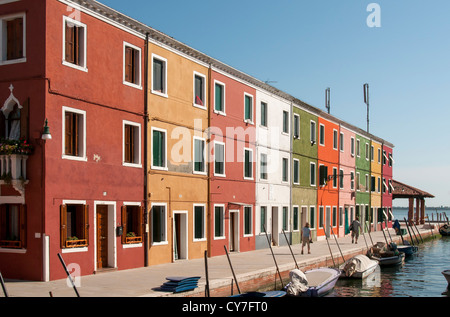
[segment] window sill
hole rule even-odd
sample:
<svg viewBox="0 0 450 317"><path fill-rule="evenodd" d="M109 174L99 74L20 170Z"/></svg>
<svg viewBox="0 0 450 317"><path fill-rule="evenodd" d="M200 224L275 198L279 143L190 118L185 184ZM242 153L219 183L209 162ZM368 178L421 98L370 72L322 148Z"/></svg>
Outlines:
<svg viewBox="0 0 450 317"><path fill-rule="evenodd" d="M62 159L71 160L76 161L87 162L87 157L83 156L77 157L79 156L72 156L63 154L62 157Z"/></svg>
<svg viewBox="0 0 450 317"><path fill-rule="evenodd" d="M62 253L71 253L86 252L88 251L88 247L80 247L76 248L66 248L62 249Z"/></svg>
<svg viewBox="0 0 450 317"><path fill-rule="evenodd" d="M88 72L88 71L87 67L83 66L81 66L68 62L67 63L64 59L62 63L64 66L68 66L68 67L76 69L84 72Z"/></svg>
<svg viewBox="0 0 450 317"><path fill-rule="evenodd" d="M17 64L21 63L25 63L27 61L26 57L24 58L17 59L11 60L4 60L0 61L0 66L7 65Z"/></svg>
<svg viewBox="0 0 450 317"><path fill-rule="evenodd" d="M127 86L141 90L143 89L141 84L137 84L125 81L123 81L123 84Z"/></svg>
<svg viewBox="0 0 450 317"><path fill-rule="evenodd" d="M205 105L201 105L194 103L193 102L193 107L195 107L203 110L207 110L207 106Z"/></svg>
<svg viewBox="0 0 450 317"><path fill-rule="evenodd" d="M27 251L27 249L20 249L6 248L0 247L0 253L10 253L21 254L25 254Z"/></svg>
<svg viewBox="0 0 450 317"><path fill-rule="evenodd" d="M142 164L138 163L130 163L124 162L121 164L125 167L140 168L142 168Z"/></svg>
<svg viewBox="0 0 450 317"><path fill-rule="evenodd" d="M166 93L161 92L153 90L151 90L151 93L165 98L168 98L168 94Z"/></svg>
<svg viewBox="0 0 450 317"><path fill-rule="evenodd" d="M168 171L168 169L169 168L165 167L154 166L152 164L151 169L156 170L164 171Z"/></svg>
<svg viewBox="0 0 450 317"><path fill-rule="evenodd" d="M218 115L226 116L226 113L222 111L219 111L214 109L213 112Z"/></svg>

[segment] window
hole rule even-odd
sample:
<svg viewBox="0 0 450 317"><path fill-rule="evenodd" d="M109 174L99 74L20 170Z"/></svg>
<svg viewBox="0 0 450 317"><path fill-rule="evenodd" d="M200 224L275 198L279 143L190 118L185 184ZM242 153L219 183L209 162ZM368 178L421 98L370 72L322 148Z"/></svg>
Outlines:
<svg viewBox="0 0 450 317"><path fill-rule="evenodd" d="M206 239L206 235L205 230L206 230L205 221L205 206L203 205L194 205L194 240L204 240Z"/></svg>
<svg viewBox="0 0 450 317"><path fill-rule="evenodd" d="M293 183L295 184L299 184L300 182L300 170L299 161L298 159L294 159L293 162Z"/></svg>
<svg viewBox="0 0 450 317"><path fill-rule="evenodd" d="M260 122L261 126L267 127L268 125L268 119L267 115L268 107L267 103L263 102L261 102L261 111L260 116L261 114L261 120Z"/></svg>
<svg viewBox="0 0 450 317"><path fill-rule="evenodd" d="M253 179L253 151L250 149L244 149L244 179Z"/></svg>
<svg viewBox="0 0 450 317"><path fill-rule="evenodd" d="M360 141L358 138L356 141L356 153L357 157L360 157Z"/></svg>
<svg viewBox="0 0 450 317"><path fill-rule="evenodd" d="M22 249L26 247L26 205L4 204L0 204L0 248Z"/></svg>
<svg viewBox="0 0 450 317"><path fill-rule="evenodd" d="M289 133L289 113L287 111L283 111L283 133Z"/></svg>
<svg viewBox="0 0 450 317"><path fill-rule="evenodd" d="M244 235L251 235L252 233L252 207L250 206L245 206L244 209Z"/></svg>
<svg viewBox="0 0 450 317"><path fill-rule="evenodd" d="M139 88L141 88L141 49L130 44L124 42L124 84L125 84Z"/></svg>
<svg viewBox="0 0 450 317"><path fill-rule="evenodd" d="M332 208L332 226L335 227L336 227L337 223L337 208L338 207L334 206Z"/></svg>
<svg viewBox="0 0 450 317"><path fill-rule="evenodd" d="M123 206L121 211L123 232L122 235L122 244L129 244L142 243L143 239L143 207L136 205L127 205Z"/></svg>
<svg viewBox="0 0 450 317"><path fill-rule="evenodd" d="M324 214L324 208L323 206L319 206L319 228L323 228L324 224L323 222Z"/></svg>
<svg viewBox="0 0 450 317"><path fill-rule="evenodd" d="M319 144L321 145L325 145L325 126L321 124L320 123L319 139Z"/></svg>
<svg viewBox="0 0 450 317"><path fill-rule="evenodd" d="M355 154L355 140L352 136L351 138L351 156L354 156Z"/></svg>
<svg viewBox="0 0 450 317"><path fill-rule="evenodd" d="M299 229L299 207L297 206L293 206L293 231L298 231Z"/></svg>
<svg viewBox="0 0 450 317"><path fill-rule="evenodd" d="M152 55L152 93L154 93L162 96L167 97L167 61L166 59L153 54Z"/></svg>
<svg viewBox="0 0 450 317"><path fill-rule="evenodd" d="M389 153L388 166L391 167L392 167L393 163L393 160L392 153Z"/></svg>
<svg viewBox="0 0 450 317"><path fill-rule="evenodd" d="M315 227L316 221L315 223L316 217L315 210L315 206L310 206L310 229L315 228Z"/></svg>
<svg viewBox="0 0 450 317"><path fill-rule="evenodd" d="M289 215L289 208L285 206L283 206L282 209L282 230L287 231L288 231Z"/></svg>
<svg viewBox="0 0 450 317"><path fill-rule="evenodd" d="M316 186L316 164L311 162L310 165L310 185L312 186Z"/></svg>
<svg viewBox="0 0 450 317"><path fill-rule="evenodd" d="M25 59L26 55L25 51L26 45L26 35L25 18L25 14L14 15L8 16L0 19L1 25L0 23L1 36L3 40L1 60L0 61L3 64L8 64L12 63L23 62L27 60Z"/></svg>
<svg viewBox="0 0 450 317"><path fill-rule="evenodd" d="M343 152L344 150L344 135L341 131L340 135L340 139L339 141L340 147L340 151Z"/></svg>
<svg viewBox="0 0 450 317"><path fill-rule="evenodd" d="M266 232L266 223L267 211L267 207L265 206L261 206L260 209L260 231L261 233Z"/></svg>
<svg viewBox="0 0 450 317"><path fill-rule="evenodd" d="M339 226L342 227L343 225L344 215L344 211L343 207L339 207Z"/></svg>
<svg viewBox="0 0 450 317"><path fill-rule="evenodd" d="M288 182L288 159L286 158L282 158L282 182Z"/></svg>
<svg viewBox="0 0 450 317"><path fill-rule="evenodd" d="M355 186L355 175L353 171L350 172L351 184L350 182L351 186L351 190L354 190Z"/></svg>
<svg viewBox="0 0 450 317"><path fill-rule="evenodd" d="M374 159L374 146L372 145L370 149L370 159L373 163Z"/></svg>
<svg viewBox="0 0 450 317"><path fill-rule="evenodd" d="M324 165L320 165L319 168L319 186L325 186L327 182L328 174L328 167Z"/></svg>
<svg viewBox="0 0 450 317"><path fill-rule="evenodd" d="M388 193L391 194L392 194L393 190L394 192L394 187L392 181L393 180L388 180L389 188Z"/></svg>
<svg viewBox="0 0 450 317"><path fill-rule="evenodd" d="M365 143L365 159L368 160L369 160L369 144L367 143Z"/></svg>
<svg viewBox="0 0 450 317"><path fill-rule="evenodd" d="M197 107L199 107L203 109L206 109L206 79L204 75L194 72L194 98L193 105Z"/></svg>
<svg viewBox="0 0 450 317"><path fill-rule="evenodd" d="M194 136L194 151L193 149L194 156L194 160L193 165L194 173L206 174L206 170L205 155L206 144L205 140Z"/></svg>
<svg viewBox="0 0 450 317"><path fill-rule="evenodd" d="M316 122L314 121L310 121L310 137L311 145L314 145L316 142Z"/></svg>
<svg viewBox="0 0 450 317"><path fill-rule="evenodd" d="M11 102L7 102L5 106L0 110L0 139L19 140L22 136L26 135L26 119L27 121L26 115L22 116L23 107L18 105L13 99Z"/></svg>
<svg viewBox="0 0 450 317"><path fill-rule="evenodd" d="M166 130L158 129L152 127L152 169L167 169L166 160L167 143L166 134Z"/></svg>
<svg viewBox="0 0 450 317"><path fill-rule="evenodd" d="M340 185L339 184L340 189L343 189L344 187L344 170L340 169L339 174L339 183Z"/></svg>
<svg viewBox="0 0 450 317"><path fill-rule="evenodd" d="M368 191L369 191L369 175L367 174L365 174L365 190Z"/></svg>
<svg viewBox="0 0 450 317"><path fill-rule="evenodd" d="M381 150L379 147L377 151L378 158L377 159L377 163L380 164L381 162Z"/></svg>
<svg viewBox="0 0 450 317"><path fill-rule="evenodd" d="M267 180L267 154L261 153L260 158L260 179Z"/></svg>
<svg viewBox="0 0 450 317"><path fill-rule="evenodd" d="M123 123L124 129L123 127L124 149L124 155L123 159L124 165L131 166L141 166L141 125L136 123L125 121Z"/></svg>
<svg viewBox="0 0 450 317"><path fill-rule="evenodd" d="M81 110L63 107L63 129L64 133L63 142L63 158L69 159L82 160L86 161L86 112Z"/></svg>
<svg viewBox="0 0 450 317"><path fill-rule="evenodd" d="M214 106L214 111L217 113L221 114L225 114L225 85L221 83L216 81L215 83L214 98L215 103Z"/></svg>
<svg viewBox="0 0 450 317"><path fill-rule="evenodd" d="M225 145L224 143L214 142L214 175L219 176L225 176Z"/></svg>
<svg viewBox="0 0 450 317"><path fill-rule="evenodd" d="M333 188L337 188L338 177L337 176L337 168L333 167Z"/></svg>
<svg viewBox="0 0 450 317"><path fill-rule="evenodd" d="M86 25L74 20L67 17L63 17L64 25L64 48L63 65L70 66L87 72L86 54L87 48L87 29Z"/></svg>
<svg viewBox="0 0 450 317"><path fill-rule="evenodd" d="M386 155L386 151L383 151L383 165L387 164L386 163L387 156Z"/></svg>
<svg viewBox="0 0 450 317"><path fill-rule="evenodd" d="M359 191L360 191L361 184L360 181L360 174L358 171L356 174L356 190Z"/></svg>
<svg viewBox="0 0 450 317"><path fill-rule="evenodd" d="M224 237L224 206L219 206L215 205L214 210L214 237L216 238L220 238Z"/></svg>
<svg viewBox="0 0 450 317"><path fill-rule="evenodd" d="M253 123L253 96L252 96L248 94L244 94L244 121L251 123Z"/></svg>
<svg viewBox="0 0 450 317"><path fill-rule="evenodd" d="M166 230L167 232L166 223L166 204L152 204L151 212L152 244L163 244L167 243L167 239Z"/></svg>
<svg viewBox="0 0 450 317"><path fill-rule="evenodd" d="M371 192L375 192L376 188L376 177L372 176L371 177L371 189L370 187Z"/></svg>
<svg viewBox="0 0 450 317"><path fill-rule="evenodd" d="M333 149L337 150L338 148L338 134L337 130L333 130Z"/></svg>
<svg viewBox="0 0 450 317"><path fill-rule="evenodd" d="M301 138L300 137L300 116L298 114L294 114L293 131L293 137L297 139Z"/></svg>
<svg viewBox="0 0 450 317"><path fill-rule="evenodd" d="M379 176L377 179L377 192L380 193L381 187L381 179Z"/></svg>
<svg viewBox="0 0 450 317"><path fill-rule="evenodd" d="M62 249L71 248L87 247L89 242L88 240L89 222L89 209L85 202L68 202L67 204L63 203L60 207L60 240Z"/></svg>

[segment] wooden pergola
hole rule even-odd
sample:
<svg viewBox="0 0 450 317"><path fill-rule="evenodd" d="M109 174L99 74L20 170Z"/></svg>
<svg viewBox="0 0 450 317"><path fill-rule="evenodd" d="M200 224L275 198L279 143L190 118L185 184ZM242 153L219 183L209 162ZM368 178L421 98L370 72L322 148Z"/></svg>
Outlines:
<svg viewBox="0 0 450 317"><path fill-rule="evenodd" d="M408 220L411 224L414 222L417 224L425 224L425 198L434 198L435 196L422 190L413 187L399 182L395 180L392 180L393 188L393 199L401 198L405 199L409 199ZM414 199L416 199L416 212L414 218Z"/></svg>

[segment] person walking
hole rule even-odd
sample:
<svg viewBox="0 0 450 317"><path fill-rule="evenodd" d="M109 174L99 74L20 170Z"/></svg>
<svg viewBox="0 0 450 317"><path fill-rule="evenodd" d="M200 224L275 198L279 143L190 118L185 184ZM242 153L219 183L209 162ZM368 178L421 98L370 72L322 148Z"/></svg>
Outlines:
<svg viewBox="0 0 450 317"><path fill-rule="evenodd" d="M353 244L355 240L355 244L357 244L357 239L358 241L361 226L358 217L356 217L351 224L350 228L351 232L352 242Z"/></svg>
<svg viewBox="0 0 450 317"><path fill-rule="evenodd" d="M308 254L310 254L310 243L312 239L311 235L311 231L309 227L309 223L306 223L304 227L302 229L302 249L301 254L303 254L303 250L305 245L307 245L308 249Z"/></svg>

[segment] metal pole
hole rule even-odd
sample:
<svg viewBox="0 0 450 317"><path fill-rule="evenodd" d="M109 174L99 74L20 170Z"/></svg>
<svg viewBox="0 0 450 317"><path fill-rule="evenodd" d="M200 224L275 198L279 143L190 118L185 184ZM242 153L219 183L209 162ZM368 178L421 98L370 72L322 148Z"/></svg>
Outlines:
<svg viewBox="0 0 450 317"><path fill-rule="evenodd" d="M70 281L75 292L78 298L80 296L78 292L74 282L71 276L69 271L68 270L60 253L57 254L66 273Z"/></svg>
<svg viewBox="0 0 450 317"><path fill-rule="evenodd" d="M224 246L224 247L228 260L233 276L238 290L239 294L241 294L241 292L236 276L233 268L231 262L228 252L228 251L225 245Z"/></svg>
<svg viewBox="0 0 450 317"><path fill-rule="evenodd" d="M0 280L2 287L5 297L8 297L8 294L6 288L1 272L0 273Z"/></svg>
<svg viewBox="0 0 450 317"><path fill-rule="evenodd" d="M204 251L205 269L206 284L205 291L205 295L206 297L210 297L209 281L208 268L207 254L207 250Z"/></svg>
<svg viewBox="0 0 450 317"><path fill-rule="evenodd" d="M422 237L415 223L413 223L415 228L417 231L420 238L423 244L423 242L424 242Z"/></svg>
<svg viewBox="0 0 450 317"><path fill-rule="evenodd" d="M334 237L339 250L343 260L345 263L345 259L343 255L337 239L335 233L334 235L334 231L331 225L330 227Z"/></svg>
<svg viewBox="0 0 450 317"><path fill-rule="evenodd" d="M274 255L271 245L270 240L268 236L267 231L265 227L265 225L264 224L264 229L268 243L270 250L272 254L273 259L275 263L278 275L279 276L282 287L284 287L280 272Z"/></svg>
<svg viewBox="0 0 450 317"><path fill-rule="evenodd" d="M327 243L330 253L333 263L333 266L336 267L336 266L333 256L330 245L328 239L326 232L326 230L323 231L325 231L325 235Z"/></svg>
<svg viewBox="0 0 450 317"><path fill-rule="evenodd" d="M285 233L284 228L282 231L284 235L288 245L290 251L295 263L297 269L299 269L296 259L293 253L292 249Z"/></svg>
<svg viewBox="0 0 450 317"><path fill-rule="evenodd" d="M404 219L408 233L409 233L412 245L414 246L415 244L409 228L408 223L405 217Z"/></svg>
<svg viewBox="0 0 450 317"><path fill-rule="evenodd" d="M367 107L367 131L369 134L369 84L365 83L367 84L364 84L364 102L366 103Z"/></svg>

